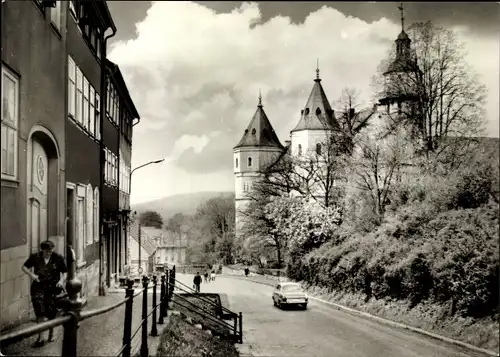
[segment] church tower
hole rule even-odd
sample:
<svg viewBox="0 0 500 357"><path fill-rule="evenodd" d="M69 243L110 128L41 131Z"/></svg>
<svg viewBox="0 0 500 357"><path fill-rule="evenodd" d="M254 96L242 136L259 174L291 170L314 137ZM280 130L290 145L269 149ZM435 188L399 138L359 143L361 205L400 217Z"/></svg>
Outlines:
<svg viewBox="0 0 500 357"><path fill-rule="evenodd" d="M316 153L321 154L326 148L324 147L327 142L330 135L339 129L339 125L335 117L334 112L330 105L327 97L321 84L321 80L319 76L319 67L316 70L316 78L311 92L304 107L301 111L301 116L297 126L290 132L291 140L291 154L296 157L308 155Z"/></svg>
<svg viewBox="0 0 500 357"><path fill-rule="evenodd" d="M236 235L240 235L242 223L242 212L251 200L250 195L254 184L261 176L262 171L267 164L276 159L282 154L285 149L279 140L263 108L261 96L259 92L259 100L256 112L238 144L233 148L233 163L235 179L235 205L236 212L235 219Z"/></svg>
<svg viewBox="0 0 500 357"><path fill-rule="evenodd" d="M411 45L411 40L405 31L404 22L403 3L398 8L401 12L401 23L402 29L396 40L396 54L395 58L383 74L385 78L385 94L383 98L379 99L379 103L386 108L387 114L398 113L398 114L411 112L412 108L412 103L416 98L416 92L412 85L415 81L416 76L421 74L415 57L412 52Z"/></svg>

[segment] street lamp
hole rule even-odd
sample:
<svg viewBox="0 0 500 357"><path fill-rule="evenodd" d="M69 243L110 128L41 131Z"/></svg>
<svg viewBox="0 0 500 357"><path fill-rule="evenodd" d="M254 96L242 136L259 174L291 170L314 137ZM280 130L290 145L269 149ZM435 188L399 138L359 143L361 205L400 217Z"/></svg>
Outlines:
<svg viewBox="0 0 500 357"><path fill-rule="evenodd" d="M129 198L131 195L131 182L132 174L137 170L146 166L163 162L166 159L161 159L148 162L135 168L130 172L129 179ZM138 225L139 255L139 270L142 270L141 251L142 251L141 238L141 228L140 221Z"/></svg>

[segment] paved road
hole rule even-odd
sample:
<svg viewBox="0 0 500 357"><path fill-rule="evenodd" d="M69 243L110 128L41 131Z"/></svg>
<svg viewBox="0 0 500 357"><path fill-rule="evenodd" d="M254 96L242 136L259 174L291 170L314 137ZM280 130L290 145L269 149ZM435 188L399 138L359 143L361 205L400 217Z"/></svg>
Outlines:
<svg viewBox="0 0 500 357"><path fill-rule="evenodd" d="M280 310L272 305L272 287L243 280L218 276L215 282L202 284L201 292L217 292L227 294L231 310L243 313L244 342L242 352L250 352L253 356L293 357L379 357L451 357L484 356L408 331L394 328L347 313L317 302L310 301L307 311L295 310ZM191 286L193 275L178 274L177 279Z"/></svg>

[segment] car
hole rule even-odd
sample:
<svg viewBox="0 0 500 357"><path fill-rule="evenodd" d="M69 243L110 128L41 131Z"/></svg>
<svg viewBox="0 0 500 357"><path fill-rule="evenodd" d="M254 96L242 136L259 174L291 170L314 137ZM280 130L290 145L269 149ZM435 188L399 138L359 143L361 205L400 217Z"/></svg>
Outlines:
<svg viewBox="0 0 500 357"><path fill-rule="evenodd" d="M303 308L304 310L307 309L308 299L307 293L302 289L301 285L297 283L287 282L282 283L278 284L273 292L273 296L272 297L274 306L281 308L282 307L292 305L298 306Z"/></svg>

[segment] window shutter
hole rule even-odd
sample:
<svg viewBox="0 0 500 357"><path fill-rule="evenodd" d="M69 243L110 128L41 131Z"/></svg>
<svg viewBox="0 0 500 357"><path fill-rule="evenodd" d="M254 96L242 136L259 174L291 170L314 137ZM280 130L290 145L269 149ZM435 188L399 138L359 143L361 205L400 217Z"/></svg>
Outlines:
<svg viewBox="0 0 500 357"><path fill-rule="evenodd" d="M94 206L93 192L91 184L89 183L86 190L86 236L87 234L86 241L86 245L88 245L92 244L94 240L93 235L93 204Z"/></svg>

